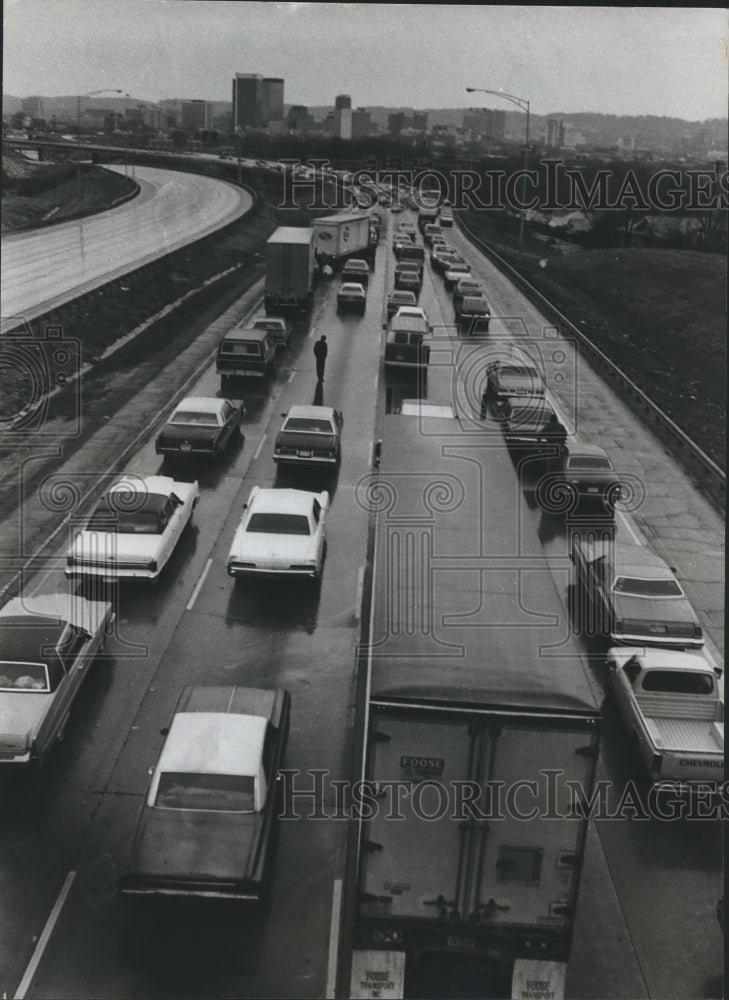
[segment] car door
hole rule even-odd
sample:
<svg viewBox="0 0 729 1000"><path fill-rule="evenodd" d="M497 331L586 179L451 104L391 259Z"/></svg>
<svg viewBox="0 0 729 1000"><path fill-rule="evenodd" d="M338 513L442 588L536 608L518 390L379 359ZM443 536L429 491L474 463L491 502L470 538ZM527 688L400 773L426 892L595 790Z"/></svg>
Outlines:
<svg viewBox="0 0 729 1000"><path fill-rule="evenodd" d="M86 655L92 639L82 629L69 624L59 643L59 655L49 658L48 667L49 677L53 691L53 696L43 721L38 731L36 742L36 753L41 759L50 750L53 744L62 734L74 700L84 679L90 658Z"/></svg>

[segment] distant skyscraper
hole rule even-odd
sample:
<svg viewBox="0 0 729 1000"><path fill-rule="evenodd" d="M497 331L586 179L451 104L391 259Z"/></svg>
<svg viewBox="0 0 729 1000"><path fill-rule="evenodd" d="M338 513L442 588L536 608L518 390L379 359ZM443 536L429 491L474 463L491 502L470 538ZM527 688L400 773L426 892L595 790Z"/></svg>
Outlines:
<svg viewBox="0 0 729 1000"><path fill-rule="evenodd" d="M335 99L335 110L346 109L351 108L351 96L344 94L340 94Z"/></svg>
<svg viewBox="0 0 729 1000"><path fill-rule="evenodd" d="M237 73L232 82L233 128L261 128L263 117L262 109L263 101L263 77L259 74L245 74Z"/></svg>
<svg viewBox="0 0 729 1000"><path fill-rule="evenodd" d="M181 100L181 124L183 128L198 130L204 130L212 127L212 119L209 103L201 99Z"/></svg>
<svg viewBox="0 0 729 1000"><path fill-rule="evenodd" d="M352 138L354 139L369 135L372 130L372 125L370 115L364 108L360 108L352 112L351 127Z"/></svg>
<svg viewBox="0 0 729 1000"><path fill-rule="evenodd" d="M427 131L427 112L414 112L413 117L413 127L415 130L424 132Z"/></svg>
<svg viewBox="0 0 729 1000"><path fill-rule="evenodd" d="M284 91L284 80L281 78L264 78L262 82L262 124L265 125L272 121L279 121L283 120Z"/></svg>
<svg viewBox="0 0 729 1000"><path fill-rule="evenodd" d="M32 117L40 119L45 118L43 99L37 96L30 96L32 97L23 98L21 107L23 113Z"/></svg>
<svg viewBox="0 0 729 1000"><path fill-rule="evenodd" d="M546 147L549 149L559 149L564 143L564 126L562 120L552 119L548 119L547 126Z"/></svg>

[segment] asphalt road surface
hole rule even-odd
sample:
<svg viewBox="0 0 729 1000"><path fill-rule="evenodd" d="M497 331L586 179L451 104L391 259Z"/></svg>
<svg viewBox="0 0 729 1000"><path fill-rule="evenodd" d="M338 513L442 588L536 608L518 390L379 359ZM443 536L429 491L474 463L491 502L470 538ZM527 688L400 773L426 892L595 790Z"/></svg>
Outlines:
<svg viewBox="0 0 729 1000"><path fill-rule="evenodd" d="M86 682L63 739L37 774L0 774L4 821L0 830L0 875L4 915L0 937L0 991L11 997L333 997L338 954L349 946L338 934L347 826L343 822L306 819L311 800L300 798L301 818L281 823L270 906L263 915L225 904L195 905L128 900L116 892L147 783L181 686L191 683L287 687L293 696L287 767L325 770L333 779L352 777L356 647L359 636L368 515L355 498L357 483L370 472L379 413L420 391L411 380L383 376L383 298L392 286L393 260L388 233L383 233L364 316L336 314L334 282L319 286L311 321L298 324L291 346L267 384L239 387L247 405L244 446L211 468L196 470L202 495L193 521L158 584L129 584L119 589L116 631ZM723 876L719 822L635 820L598 820L591 825L566 993L570 998L721 997L722 937L714 914ZM489 292L495 317L489 341L531 337L563 374L562 415L609 450L617 469L642 470L650 488L641 508L619 516L619 531L670 556L710 636L710 653L721 643L722 569L716 563L723 524L653 438L569 350L556 349L547 324L488 264L466 250ZM319 589L276 583L235 584L224 570L228 549L251 486L295 485L331 491L327 555ZM497 434L484 425L483 472L494 514L491 538L506 552L540 553L549 572L532 582L535 606L562 630L571 619L564 523L537 508L529 468L520 468ZM278 473L272 459L273 438L288 405L316 401L342 409L344 415L342 467L337 474ZM420 302L439 329L425 394L433 401L453 401L464 415L478 395L481 361L446 328L453 322L450 297L428 265ZM612 803L636 771L621 722L607 705L598 776L611 780ZM605 681L599 644L575 638L600 698ZM329 353L322 392L317 395L312 347L320 333L328 335ZM150 439L129 461L128 470L153 474L162 468ZM36 593L66 587L59 561L30 583ZM219 379L208 369L191 393L220 395ZM165 372L173 395L176 372ZM691 536L675 528L690 522Z"/></svg>
<svg viewBox="0 0 729 1000"><path fill-rule="evenodd" d="M1 311L4 326L14 316L30 319L130 270L216 230L249 210L253 201L247 192L233 184L199 175L147 167L109 166L114 171L132 170L141 190L137 197L115 208L83 219L3 237Z"/></svg>

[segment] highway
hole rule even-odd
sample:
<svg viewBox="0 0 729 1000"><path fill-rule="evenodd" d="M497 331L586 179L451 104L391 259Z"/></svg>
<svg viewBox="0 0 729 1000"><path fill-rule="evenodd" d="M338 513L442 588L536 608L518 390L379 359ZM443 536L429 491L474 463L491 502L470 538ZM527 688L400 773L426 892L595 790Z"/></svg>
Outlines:
<svg viewBox="0 0 729 1000"><path fill-rule="evenodd" d="M148 167L111 166L106 168L120 173L132 168L140 190L138 196L113 209L75 221L6 236L2 240L2 275L1 312L3 330L15 316L30 319L164 254L202 237L246 213L253 203L250 194L233 184L199 175Z"/></svg>
<svg viewBox="0 0 729 1000"><path fill-rule="evenodd" d="M301 819L281 823L271 905L263 916L230 905L133 902L115 892L147 783L181 686L191 683L284 686L292 693L292 724L286 766L324 770L334 779L352 778L356 651L361 632L362 580L367 558L368 511L357 499L357 483L370 473L381 414L418 391L410 380L385 376L382 366L384 297L392 286L393 255L384 229L363 315L337 315L333 281L319 285L311 321L298 323L291 348L266 386L246 389L245 443L234 455L199 473L201 499L193 522L159 583L123 586L117 596L117 627L75 707L63 741L37 774L0 774L4 821L0 835L0 882L6 917L0 935L0 991L17 997L333 997L338 955L350 944L338 934L345 865L345 822ZM722 941L714 910L722 885L721 825L715 821L644 821L597 819L590 832L567 989L568 998L721 997ZM550 377L560 372L560 402L566 425L607 448L618 470L642 480L647 489L640 505L619 515L617 529L635 542L650 543L675 566L706 630L712 655L722 646L723 567L715 540L724 536L721 519L673 464L657 441L526 301L454 231L449 239L461 247L488 291L494 317L488 343L519 341L540 352ZM451 336L451 299L427 264L421 303L437 328L426 398L455 404L468 433L483 443L480 474L488 487L488 546L501 556L543 558L544 568L525 591L526 609L542 616L540 643L574 641L601 701L605 678L600 644L574 633L564 520L541 512L534 499L532 470L514 460L495 425L475 414L484 352ZM319 590L279 583L235 584L225 573L225 558L250 487L294 484L331 492L327 557ZM344 415L342 467L337 474L278 473L272 459L273 438L288 405L316 401L342 409ZM607 705L598 776L610 780L613 807L635 770L621 722ZM154 421L145 419L150 434L129 460L128 471L154 473L162 468L153 446ZM59 544L58 559L28 585L34 593L69 587L60 571L64 546ZM313 342L325 332L330 346L322 395L316 395ZM250 296L213 324L210 341L257 304ZM160 415L183 379L172 365L158 388ZM219 380L209 366L191 391L199 395L219 394ZM513 648L502 643L503 655L521 656L530 641L522 632ZM98 450L85 471L104 470ZM129 413L151 406L141 398L129 403ZM125 427L126 411L110 418Z"/></svg>

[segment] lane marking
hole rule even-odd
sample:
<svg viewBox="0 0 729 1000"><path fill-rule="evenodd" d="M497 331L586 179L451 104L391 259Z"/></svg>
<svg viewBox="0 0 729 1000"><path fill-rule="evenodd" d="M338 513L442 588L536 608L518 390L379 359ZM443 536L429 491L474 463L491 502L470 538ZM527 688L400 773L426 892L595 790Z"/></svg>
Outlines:
<svg viewBox="0 0 729 1000"><path fill-rule="evenodd" d="M264 433L260 442L254 454L253 459L254 461L258 459L264 444L267 438L267 433Z"/></svg>
<svg viewBox="0 0 729 1000"><path fill-rule="evenodd" d="M286 382L290 384L293 380L296 374L296 370L292 370Z"/></svg>
<svg viewBox="0 0 729 1000"><path fill-rule="evenodd" d="M626 515L623 511L617 511L618 514L626 529L633 539L636 544L642 546L646 546L647 542L634 528Z"/></svg>
<svg viewBox="0 0 729 1000"><path fill-rule="evenodd" d="M190 598L186 606L186 610L191 611L194 605L207 576L212 564L212 557L207 560L207 561L203 570L197 582Z"/></svg>
<svg viewBox="0 0 729 1000"><path fill-rule="evenodd" d="M63 885L45 925L32 956L15 994L15 1000L23 1000L34 976L64 904L69 893L77 873L75 870L71 870L67 875Z"/></svg>
<svg viewBox="0 0 729 1000"><path fill-rule="evenodd" d="M340 924L342 879L335 879L333 885L332 906L327 973L327 985L325 997L329 1000L334 1000L336 993L336 985Z"/></svg>
<svg viewBox="0 0 729 1000"><path fill-rule="evenodd" d="M357 586L355 604L355 621L359 622L361 619L363 596L365 566L361 566L358 571Z"/></svg>

